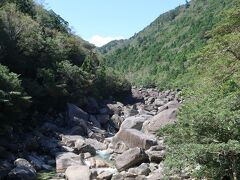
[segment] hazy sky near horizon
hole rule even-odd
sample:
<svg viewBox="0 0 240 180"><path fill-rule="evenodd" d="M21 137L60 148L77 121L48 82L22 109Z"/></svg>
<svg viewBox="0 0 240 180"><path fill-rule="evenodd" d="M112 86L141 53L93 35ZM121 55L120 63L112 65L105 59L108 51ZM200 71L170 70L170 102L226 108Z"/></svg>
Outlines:
<svg viewBox="0 0 240 180"><path fill-rule="evenodd" d="M136 33L140 31L148 25L153 21L161 14L178 6L185 3L185 0L39 0L43 1L45 8L53 10L67 21L68 21L71 28L76 34L80 36L84 39L96 45L97 46L101 46L112 40L117 39L121 39L128 38L132 36Z"/></svg>

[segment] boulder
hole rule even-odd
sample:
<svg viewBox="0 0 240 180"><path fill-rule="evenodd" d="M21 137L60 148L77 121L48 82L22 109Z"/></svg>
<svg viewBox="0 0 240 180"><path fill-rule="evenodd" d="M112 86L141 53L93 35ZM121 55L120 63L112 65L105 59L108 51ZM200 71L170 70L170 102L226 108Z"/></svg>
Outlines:
<svg viewBox="0 0 240 180"><path fill-rule="evenodd" d="M79 154L80 153L84 153L88 152L92 155L96 155L96 150L91 144L87 144L85 140L81 139L78 139L75 143L74 152Z"/></svg>
<svg viewBox="0 0 240 180"><path fill-rule="evenodd" d="M58 173L65 172L65 171L68 167L78 165L76 166L81 165L83 165L84 164L82 159L81 156L75 154L71 152L61 152L56 155L56 172Z"/></svg>
<svg viewBox="0 0 240 180"><path fill-rule="evenodd" d="M108 171L105 171L101 173L97 176L97 180L111 180L113 173Z"/></svg>
<svg viewBox="0 0 240 180"><path fill-rule="evenodd" d="M85 141L86 144L90 145L96 149L97 150L103 150L107 148L106 144L105 144L94 139L88 138L86 138Z"/></svg>
<svg viewBox="0 0 240 180"><path fill-rule="evenodd" d="M67 133L70 135L75 135L86 136L88 133L88 128L85 122L83 123L84 125L75 126Z"/></svg>
<svg viewBox="0 0 240 180"><path fill-rule="evenodd" d="M142 163L148 161L147 156L144 151L140 148L136 147L137 148L133 148L126 151L124 153L117 156L115 161L116 167L119 171L122 171L128 169L132 167L137 166Z"/></svg>
<svg viewBox="0 0 240 180"><path fill-rule="evenodd" d="M157 140L156 140L155 136L151 135L144 134L144 133L135 129L121 129L112 139L112 144L115 148L115 146L118 142L122 142L128 146L129 148L140 147L138 148L148 149L152 146L157 144Z"/></svg>
<svg viewBox="0 0 240 180"><path fill-rule="evenodd" d="M70 123L74 121L74 117L75 117L82 120L87 121L89 117L89 115L84 111L80 108L73 104L69 103L67 103L67 111L69 122Z"/></svg>
<svg viewBox="0 0 240 180"><path fill-rule="evenodd" d="M135 168L131 168L127 171L130 173L139 175L143 175L148 176L151 171L150 172L149 164L145 163L142 163L141 165Z"/></svg>
<svg viewBox="0 0 240 180"><path fill-rule="evenodd" d="M177 108L171 108L166 110L165 110L161 112L155 116L148 120L143 123L143 131L146 133L150 133L155 134L160 128L165 126L166 125L174 123L176 120L177 112Z"/></svg>
<svg viewBox="0 0 240 180"><path fill-rule="evenodd" d="M115 114L121 116L122 111L124 106L122 103L118 102L114 104L107 104L107 108L108 107L110 111L110 115L114 115Z"/></svg>
<svg viewBox="0 0 240 180"><path fill-rule="evenodd" d="M36 172L36 170L34 168L27 160L19 158L20 159L15 160L14 164L16 167L10 171L9 176L10 179L14 179L27 180L35 180L37 175Z"/></svg>
<svg viewBox="0 0 240 180"><path fill-rule="evenodd" d="M124 108L124 112L122 113L124 113L124 117L127 118L128 117L137 115L139 113L135 106L129 107L125 106Z"/></svg>
<svg viewBox="0 0 240 180"><path fill-rule="evenodd" d="M80 139L80 140L84 140L85 139L81 136L77 135L62 135L62 141L66 146L70 147L74 147L76 142L76 141Z"/></svg>
<svg viewBox="0 0 240 180"><path fill-rule="evenodd" d="M27 158L29 160L36 170L50 170L54 169L52 167L47 165L46 163L45 165L44 159L38 156L33 154L34 155L28 155Z"/></svg>
<svg viewBox="0 0 240 180"><path fill-rule="evenodd" d="M91 176L91 174L90 170L88 166L80 165L76 165L78 166L70 166L67 168L65 173L66 179L71 180L90 180Z"/></svg>
<svg viewBox="0 0 240 180"><path fill-rule="evenodd" d="M114 114L111 118L112 121L115 127L115 128L120 129L120 127L122 123L124 120L122 117L117 114Z"/></svg>
<svg viewBox="0 0 240 180"><path fill-rule="evenodd" d="M99 158L95 157L91 157L86 160L89 162L89 166L92 168L104 168L109 167L109 164L107 163L103 160Z"/></svg>
<svg viewBox="0 0 240 180"><path fill-rule="evenodd" d="M134 129L141 130L142 128L143 123L147 120L146 117L142 116L132 116L127 118L122 122L121 129Z"/></svg>

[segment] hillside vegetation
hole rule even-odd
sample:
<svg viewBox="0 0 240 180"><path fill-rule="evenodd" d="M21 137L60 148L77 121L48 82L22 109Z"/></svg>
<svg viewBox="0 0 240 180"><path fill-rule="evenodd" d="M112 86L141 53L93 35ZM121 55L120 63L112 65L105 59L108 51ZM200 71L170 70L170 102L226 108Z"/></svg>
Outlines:
<svg viewBox="0 0 240 180"><path fill-rule="evenodd" d="M34 112L46 112L53 108L57 110L65 107L66 102L71 102L80 103L83 96L90 95L98 98L110 96L121 96L130 91L130 84L111 70L103 67L100 63L98 55L94 50L95 47L72 33L67 22L53 11L44 9L41 5L36 4L31 0L1 0L0 5L0 107L1 111L0 113L1 125L5 122L16 122L20 119L24 119Z"/></svg>
<svg viewBox="0 0 240 180"><path fill-rule="evenodd" d="M167 177L176 174L180 175L187 174L198 179L230 179L235 180L240 179L240 50L240 5L238 0L199 0L193 1L191 3L180 7L161 16L149 26L129 40L111 43L105 46L100 49L106 58L106 64L116 68L121 72L127 73L129 79L139 85L148 86L152 86L156 85L162 88L169 88L180 87L182 90L182 94L185 100L178 114L178 122L159 130L159 135L164 136L169 148L164 162L166 169Z"/></svg>
<svg viewBox="0 0 240 180"><path fill-rule="evenodd" d="M157 86L164 89L175 86L176 87L182 86L182 82L178 80L178 76L185 73L190 63L189 58L190 55L203 47L209 38L206 32L212 29L215 24L225 17L221 14L224 10L228 9L234 5L234 1L230 0L192 0L190 4L183 5L160 16L156 20L143 30L127 40L124 40L112 42L100 48L99 50L104 56L106 65L114 68L118 70L123 74L135 85L152 86Z"/></svg>

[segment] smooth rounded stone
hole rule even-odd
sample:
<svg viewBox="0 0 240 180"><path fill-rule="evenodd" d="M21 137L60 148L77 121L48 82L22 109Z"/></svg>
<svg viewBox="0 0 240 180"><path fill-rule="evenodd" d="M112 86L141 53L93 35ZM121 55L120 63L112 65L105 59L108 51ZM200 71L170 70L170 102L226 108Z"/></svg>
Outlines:
<svg viewBox="0 0 240 180"><path fill-rule="evenodd" d="M121 127L121 129L134 129L141 130L142 128L143 123L148 119L143 116L132 116L127 118L122 122Z"/></svg>
<svg viewBox="0 0 240 180"><path fill-rule="evenodd" d="M83 154L84 159L87 159L93 156L88 152L87 152Z"/></svg>
<svg viewBox="0 0 240 180"><path fill-rule="evenodd" d="M162 171L157 169L158 170L153 171L155 172L150 173L148 177L146 178L149 180L164 180L165 179Z"/></svg>
<svg viewBox="0 0 240 180"><path fill-rule="evenodd" d="M81 139L78 139L75 143L74 152L80 154L80 153L84 153L88 152L93 155L96 155L96 150L91 144L87 144L85 140Z"/></svg>
<svg viewBox="0 0 240 180"><path fill-rule="evenodd" d="M81 119L85 121L87 121L89 117L89 115L84 111L80 108L73 104L69 103L67 103L68 112L67 110L69 121L73 121L72 122L74 121L74 117Z"/></svg>
<svg viewBox="0 0 240 180"><path fill-rule="evenodd" d="M165 110L161 112L155 116L148 120L143 123L143 130L145 133L149 133L154 134L158 132L160 128L166 126L166 125L175 123L177 119L177 108L171 108L166 110Z"/></svg>
<svg viewBox="0 0 240 180"><path fill-rule="evenodd" d="M164 105L166 103L161 99L155 99L154 104L154 106L160 107Z"/></svg>
<svg viewBox="0 0 240 180"><path fill-rule="evenodd" d="M137 109L135 108L137 107L132 106L134 107L128 107L124 106L124 111L123 111L125 119L126 118L132 116L134 116L138 114L139 113Z"/></svg>
<svg viewBox="0 0 240 180"><path fill-rule="evenodd" d="M62 150L68 152L73 152L75 150L73 148L66 146L62 146Z"/></svg>
<svg viewBox="0 0 240 180"><path fill-rule="evenodd" d="M127 147L132 148L137 147L145 149L149 149L152 146L156 145L157 143L156 137L153 135L149 135L145 134L142 132L135 129L121 129L112 139L112 143L115 149L117 148L114 146L118 144L116 143L123 142Z"/></svg>
<svg viewBox="0 0 240 180"><path fill-rule="evenodd" d="M95 168L105 168L110 167L108 163L101 159L97 157L90 157L92 158L88 158L86 161L90 162L87 164L91 165L88 167Z"/></svg>
<svg viewBox="0 0 240 180"><path fill-rule="evenodd" d="M151 172L149 168L149 164L145 163L142 163L141 165L135 168L131 168L127 171L130 173L139 175L143 175L148 176L150 172Z"/></svg>
<svg viewBox="0 0 240 180"><path fill-rule="evenodd" d="M108 109L109 108L111 116L112 115L114 115L115 114L120 116L122 112L124 105L122 103L118 102L114 103L116 104L107 104Z"/></svg>
<svg viewBox="0 0 240 180"><path fill-rule="evenodd" d="M8 175L10 179L14 179L31 180L35 180L37 175L36 172L36 171L32 165L26 160L21 158L18 159L14 161L14 165L17 166L13 169L12 169Z"/></svg>
<svg viewBox="0 0 240 180"><path fill-rule="evenodd" d="M137 148L133 148L126 151L122 154L118 155L115 160L115 164L117 169L120 171L122 171L138 165L144 162L148 161L147 155L145 153L141 148L135 147Z"/></svg>
<svg viewBox="0 0 240 180"><path fill-rule="evenodd" d="M85 139L81 136L77 135L62 135L62 141L66 146L70 147L74 147L76 142L76 141L80 139L80 140L84 140Z"/></svg>
<svg viewBox="0 0 240 180"><path fill-rule="evenodd" d="M113 151L116 153L120 154L124 152L130 148L123 142L121 141L117 141L119 142L115 143Z"/></svg>
<svg viewBox="0 0 240 180"><path fill-rule="evenodd" d="M117 114L114 114L111 118L111 120L113 123L115 127L115 128L120 129L120 127L122 123L124 120L124 118L123 118Z"/></svg>
<svg viewBox="0 0 240 180"><path fill-rule="evenodd" d="M160 145L154 146L153 146L148 150L144 152L148 155L150 163L151 162L160 163L165 157L166 152L165 151L165 146Z"/></svg>
<svg viewBox="0 0 240 180"><path fill-rule="evenodd" d="M111 180L124 180L128 179L129 180L133 180L137 179L137 175L136 174L132 174L125 171L123 171L119 173L116 173L113 175Z"/></svg>
<svg viewBox="0 0 240 180"><path fill-rule="evenodd" d="M101 173L97 176L97 180L111 180L113 173L108 171L105 171Z"/></svg>
<svg viewBox="0 0 240 180"><path fill-rule="evenodd" d="M49 167L45 164L44 159L38 156L33 154L34 155L28 155L27 158L34 167L35 168L37 169L35 170L40 170L42 169L49 170L47 169L52 167Z"/></svg>
<svg viewBox="0 0 240 180"><path fill-rule="evenodd" d="M85 141L85 143L92 146L97 150L105 150L107 147L107 145L94 139L86 138Z"/></svg>
<svg viewBox="0 0 240 180"><path fill-rule="evenodd" d="M151 172L156 171L154 170L158 169L158 164L156 163L152 163L152 161L149 165L149 168Z"/></svg>
<svg viewBox="0 0 240 180"><path fill-rule="evenodd" d="M79 165L77 166L70 166L66 169L65 174L66 178L69 180L90 180L91 176L91 172L88 166Z"/></svg>
<svg viewBox="0 0 240 180"><path fill-rule="evenodd" d="M56 155L56 172L61 173L61 172L65 172L65 171L69 166L78 165L82 165L84 164L82 159L81 156L75 154L71 152L61 152Z"/></svg>

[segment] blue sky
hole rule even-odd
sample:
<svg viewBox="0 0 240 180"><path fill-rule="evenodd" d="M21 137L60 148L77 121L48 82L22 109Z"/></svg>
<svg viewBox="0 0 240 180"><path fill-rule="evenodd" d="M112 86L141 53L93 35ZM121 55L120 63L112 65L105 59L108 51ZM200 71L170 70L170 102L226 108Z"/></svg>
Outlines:
<svg viewBox="0 0 240 180"><path fill-rule="evenodd" d="M96 45L100 46L114 39L128 38L134 35L134 33L138 32L148 25L154 20L161 14L180 5L185 3L185 0L39 0L44 2L46 9L53 9L56 13L60 15L69 22L70 26L76 34Z"/></svg>

